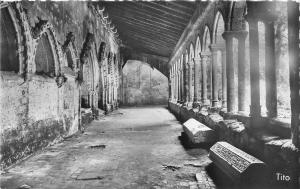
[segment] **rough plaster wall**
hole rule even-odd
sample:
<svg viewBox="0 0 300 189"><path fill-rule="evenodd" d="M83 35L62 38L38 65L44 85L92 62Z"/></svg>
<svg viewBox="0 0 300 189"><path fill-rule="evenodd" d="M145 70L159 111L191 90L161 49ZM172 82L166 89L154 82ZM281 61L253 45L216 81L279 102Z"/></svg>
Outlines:
<svg viewBox="0 0 300 189"><path fill-rule="evenodd" d="M2 136L6 130L16 129L18 127L22 126L22 121L23 123L22 117L26 117L27 105L27 99L28 95L26 91L27 91L27 84L19 86L23 82L21 78L15 78L15 80L4 80L3 75L1 78L1 82L0 87L1 85L0 96L0 109L1 107L0 122L1 127L0 131Z"/></svg>
<svg viewBox="0 0 300 189"><path fill-rule="evenodd" d="M0 118L1 150L0 157L1 161L0 168L6 167L35 151L47 145L55 139L64 136L72 134L78 131L79 122L79 87L75 80L74 76L70 76L66 75L68 81L59 89L54 78L50 78L46 76L38 76L33 73L27 81L20 75L13 73L1 73L0 88L0 103L1 111ZM96 41L92 59L96 61L96 51L103 40L107 45L107 50L117 54L118 47L112 35L106 31L100 20L93 15L87 6L87 2L69 2L23 2L21 3L26 10L30 26L33 28L38 21L38 17L49 21L53 26L58 42L63 45L68 32L73 32L75 36L75 46L79 54L85 39L88 32L94 33ZM95 82L99 80L99 70L98 63L94 62L94 67L95 71L94 78ZM35 62L29 61L28 66L35 65ZM61 62L61 68L68 62ZM63 61L68 61L64 58Z"/></svg>
<svg viewBox="0 0 300 189"><path fill-rule="evenodd" d="M58 89L56 83L53 81L32 80L29 84L29 119L33 122L40 120L49 119L49 118L54 119L58 119L58 110L59 104L58 106L59 101L58 96Z"/></svg>
<svg viewBox="0 0 300 189"><path fill-rule="evenodd" d="M168 81L166 77L162 73L155 69L152 69L148 64L137 61L128 61L123 69L123 100L122 104L131 106L134 105L150 105L163 104L167 104L168 96Z"/></svg>

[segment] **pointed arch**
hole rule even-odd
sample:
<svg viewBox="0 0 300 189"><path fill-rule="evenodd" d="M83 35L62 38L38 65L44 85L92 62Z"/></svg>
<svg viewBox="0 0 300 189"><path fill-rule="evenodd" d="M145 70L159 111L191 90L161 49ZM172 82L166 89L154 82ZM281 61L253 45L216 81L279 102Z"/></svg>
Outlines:
<svg viewBox="0 0 300 189"><path fill-rule="evenodd" d="M28 56L33 53L33 49L27 47L28 43L25 42L31 40L30 33L23 31L29 31L30 29L27 18L23 9L19 2L14 2L10 3L6 2L1 2L0 12L1 16L0 42L1 46L0 51L1 52L0 56L1 58L0 71L12 71L16 73L21 74L28 71L30 66L28 66L29 59L32 60L32 56ZM28 58L23 59L27 56Z"/></svg>
<svg viewBox="0 0 300 189"><path fill-rule="evenodd" d="M184 55L185 55L185 64L188 64L189 58L189 54L187 48Z"/></svg>
<svg viewBox="0 0 300 189"><path fill-rule="evenodd" d="M194 46L191 42L189 52L189 59L191 62L192 58L196 57L193 55L195 55L194 51L195 53L194 49Z"/></svg>
<svg viewBox="0 0 300 189"><path fill-rule="evenodd" d="M223 40L222 35L225 30L225 24L224 19L220 11L218 11L215 16L213 31L213 43L222 43L224 42L224 38Z"/></svg>
<svg viewBox="0 0 300 189"><path fill-rule="evenodd" d="M209 50L209 46L211 42L210 30L209 30L208 26L205 26L203 38L203 48L202 46L203 51L207 51Z"/></svg>
<svg viewBox="0 0 300 189"><path fill-rule="evenodd" d="M196 41L195 56L196 58L200 58L201 48L201 44L199 36L198 35Z"/></svg>

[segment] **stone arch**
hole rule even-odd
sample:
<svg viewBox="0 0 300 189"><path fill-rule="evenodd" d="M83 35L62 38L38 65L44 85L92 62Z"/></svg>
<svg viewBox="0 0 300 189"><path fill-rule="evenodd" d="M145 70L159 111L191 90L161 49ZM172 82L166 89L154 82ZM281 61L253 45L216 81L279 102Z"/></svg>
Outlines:
<svg viewBox="0 0 300 189"><path fill-rule="evenodd" d="M200 54L202 50L201 47L200 37L198 36L197 35L196 43L195 52L195 56L196 58L200 58Z"/></svg>
<svg viewBox="0 0 300 189"><path fill-rule="evenodd" d="M224 18L220 11L218 11L215 16L214 24L213 29L213 43L222 43L224 42L224 38L223 40L222 35L225 30L225 23Z"/></svg>
<svg viewBox="0 0 300 189"><path fill-rule="evenodd" d="M95 50L93 47L94 40L94 36L91 32L86 35L85 43L84 41L83 47L80 54L80 60L81 64L80 65L80 69L81 77L83 82L81 88L81 106L84 108L89 108L93 107L93 105L92 101L93 101L91 92L93 92L94 83L94 72L93 57L91 56L97 56L93 54L95 54Z"/></svg>
<svg viewBox="0 0 300 189"><path fill-rule="evenodd" d="M209 51L209 46L211 42L210 31L208 27L209 26L205 26L203 37L203 44L202 51Z"/></svg>
<svg viewBox="0 0 300 189"><path fill-rule="evenodd" d="M191 62L193 57L194 59L195 52L194 54L195 50L194 52L194 46L191 42L189 49L189 59Z"/></svg>
<svg viewBox="0 0 300 189"><path fill-rule="evenodd" d="M33 58L34 56L35 62L34 69L32 70L34 73L41 74L45 74L51 77L52 77L60 75L61 70L60 66L63 58L61 48L58 43L53 27L48 21L40 19L39 24L38 22L33 30L34 48ZM44 62L45 56L47 59L46 63Z"/></svg>
<svg viewBox="0 0 300 189"><path fill-rule="evenodd" d="M2 2L0 7L1 11L1 17L5 17L1 19L1 35L1 53L5 54L6 56L0 55L1 59L0 71L11 71L20 74L26 73L28 69L27 68L29 56L29 52L31 52L31 48L27 48L28 44L26 42L31 40L30 32L30 28L24 10L19 2L7 3L9 2ZM13 34L13 35L8 36L8 33ZM9 61L12 64L8 64ZM2 37L7 37L4 39Z"/></svg>
<svg viewBox="0 0 300 189"><path fill-rule="evenodd" d="M230 30L234 31L245 30L245 16L247 13L247 4L245 0L242 1L232 2L230 6L230 7L227 20L228 20L228 24L226 20L226 24L225 27L227 26L226 30ZM224 20L225 22L225 18L223 16Z"/></svg>
<svg viewBox="0 0 300 189"><path fill-rule="evenodd" d="M189 60L189 54L187 48L184 54L185 56L185 64L188 64Z"/></svg>
<svg viewBox="0 0 300 189"><path fill-rule="evenodd" d="M65 57L66 63L64 66L73 70L73 71L77 70L78 65L77 64L77 52L76 48L74 44L75 38L74 34L71 32L69 32L66 37L66 39L63 45L62 46L62 50Z"/></svg>
<svg viewBox="0 0 300 189"><path fill-rule="evenodd" d="M101 42L98 53L98 59L99 63L103 61L105 57L106 43L105 42Z"/></svg>
<svg viewBox="0 0 300 189"><path fill-rule="evenodd" d="M45 32L45 33L41 35L40 39L38 40L36 49L35 58L35 73L38 74L45 74L52 77L55 76L55 57L54 52L52 48L51 41L47 32Z"/></svg>

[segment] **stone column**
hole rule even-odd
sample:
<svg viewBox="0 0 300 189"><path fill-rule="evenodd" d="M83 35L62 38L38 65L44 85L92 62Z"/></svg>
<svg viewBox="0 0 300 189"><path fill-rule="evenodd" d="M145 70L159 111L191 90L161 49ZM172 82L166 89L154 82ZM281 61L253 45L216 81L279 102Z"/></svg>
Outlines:
<svg viewBox="0 0 300 189"><path fill-rule="evenodd" d="M233 34L231 31L227 31L223 33L223 37L226 41L226 67L227 85L227 111L229 112L233 112L235 111L236 103L236 95L234 92L234 87L235 89L234 82L234 74L233 55Z"/></svg>
<svg viewBox="0 0 300 189"><path fill-rule="evenodd" d="M199 91L200 75L201 77L200 71L200 67L201 61L200 56L199 58L195 58L193 59L194 65L194 98L193 107L198 107L200 104Z"/></svg>
<svg viewBox="0 0 300 189"><path fill-rule="evenodd" d="M188 65L186 61L184 61L183 62L183 89L184 99L185 105L188 101L188 67L187 67ZM183 59L185 60L185 58Z"/></svg>
<svg viewBox="0 0 300 189"><path fill-rule="evenodd" d="M246 108L245 95L246 97L246 76L245 78L246 70L246 65L245 67L246 62L245 57L246 59L245 50L245 41L248 34L248 32L246 31L238 31L236 35L238 39L238 111L241 112L245 112Z"/></svg>
<svg viewBox="0 0 300 189"><path fill-rule="evenodd" d="M170 73L171 87L171 101L173 101L174 87L173 73L173 67L172 65L170 69Z"/></svg>
<svg viewBox="0 0 300 189"><path fill-rule="evenodd" d="M177 102L180 102L180 77L179 72L180 74L179 70L180 70L178 62L176 62L176 80L177 86L176 90L177 96Z"/></svg>
<svg viewBox="0 0 300 189"><path fill-rule="evenodd" d="M180 83L181 85L180 78L181 78L180 73L180 68L178 64L177 78L177 87L178 85L177 91L178 95L177 102L179 102L180 104L181 100L181 94L180 90L182 89L180 89L181 87Z"/></svg>
<svg viewBox="0 0 300 189"><path fill-rule="evenodd" d="M186 66L186 74L187 72L186 77L186 81L187 81L186 85L187 99L187 104L188 106L188 102L190 101L190 89L189 91L190 82L189 84L190 78L190 65L188 61L186 64L187 68Z"/></svg>
<svg viewBox="0 0 300 189"><path fill-rule="evenodd" d="M265 22L265 70L266 90L266 103L267 113L268 117L277 117L277 92L276 71L275 50L275 40L274 27L274 23L275 22L271 21L269 22Z"/></svg>
<svg viewBox="0 0 300 189"><path fill-rule="evenodd" d="M291 138L294 145L300 150L300 140L299 136L300 124L300 68L299 45L299 3L290 1L288 3L288 39L289 61L290 82L291 100Z"/></svg>
<svg viewBox="0 0 300 189"><path fill-rule="evenodd" d="M192 85L192 77L193 71L192 60L189 60L189 102L193 102L193 98L192 93L191 91L193 86Z"/></svg>
<svg viewBox="0 0 300 189"><path fill-rule="evenodd" d="M226 72L226 52L224 48L221 53L222 57L222 108L227 108L227 81L226 77L227 79Z"/></svg>
<svg viewBox="0 0 300 189"><path fill-rule="evenodd" d="M300 126L300 58L299 51L300 53L299 44L300 32L299 27L299 3L290 1L288 1L288 11L287 9L288 15L288 40L289 62L290 81L291 101L291 139L294 146L299 150L300 148L300 138L299 134ZM300 183L299 182L300 167L299 162L299 153L294 149L294 154L291 159L289 168L291 169L290 173L291 177L291 188L299 188Z"/></svg>
<svg viewBox="0 0 300 189"><path fill-rule="evenodd" d="M182 59L181 64L180 78L181 84L181 89L180 87L181 91L181 102L183 105L185 100L184 87L184 81L183 66L184 66L182 61L183 61Z"/></svg>
<svg viewBox="0 0 300 189"><path fill-rule="evenodd" d="M209 60L210 53L208 52L203 52L201 53L202 71L202 91L201 98L203 105L209 105L209 101L207 97L207 64Z"/></svg>
<svg viewBox="0 0 300 189"><path fill-rule="evenodd" d="M173 69L174 73L173 71L174 83L174 100L176 103L177 99L177 83L176 78L177 80L176 73L176 66L175 63Z"/></svg>
<svg viewBox="0 0 300 189"><path fill-rule="evenodd" d="M219 69L219 65L222 65L218 63L218 54L219 50L221 52L224 48L225 47L221 44L211 44L210 47L212 54L212 106L215 107L219 107L219 103L218 94L220 87L220 79L218 75Z"/></svg>
<svg viewBox="0 0 300 189"><path fill-rule="evenodd" d="M256 19L252 19L248 18L249 26L249 34L250 54L250 75L251 95L251 100L250 115L252 119L251 122L252 120L251 126L254 127L259 127L260 124L257 121L260 116L261 116L260 95L260 91L259 62L259 56L258 27L258 23Z"/></svg>
<svg viewBox="0 0 300 189"><path fill-rule="evenodd" d="M172 82L171 69L169 72L168 85L169 97L169 101L171 101L172 95L172 91L171 93L172 89Z"/></svg>

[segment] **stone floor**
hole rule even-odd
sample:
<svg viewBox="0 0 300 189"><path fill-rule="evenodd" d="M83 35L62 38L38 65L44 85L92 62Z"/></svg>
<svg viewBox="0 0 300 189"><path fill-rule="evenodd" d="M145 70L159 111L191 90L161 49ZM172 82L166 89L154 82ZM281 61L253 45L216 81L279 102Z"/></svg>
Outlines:
<svg viewBox="0 0 300 189"><path fill-rule="evenodd" d="M61 189L66 188L126 188L130 189L139 188L217 188L207 171L212 162L207 158L208 153L207 149L196 148L192 149L188 149L184 147L179 139L182 130L182 126L170 112L164 107L145 107L143 108L124 108L90 124L83 133L78 134L35 154L26 160L9 169L7 172L1 175L1 188L18 188L23 185L23 188L57 188Z"/></svg>

